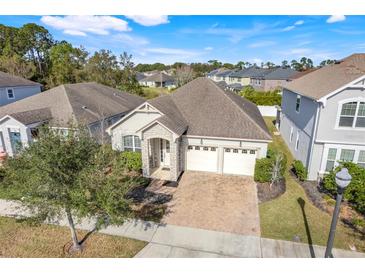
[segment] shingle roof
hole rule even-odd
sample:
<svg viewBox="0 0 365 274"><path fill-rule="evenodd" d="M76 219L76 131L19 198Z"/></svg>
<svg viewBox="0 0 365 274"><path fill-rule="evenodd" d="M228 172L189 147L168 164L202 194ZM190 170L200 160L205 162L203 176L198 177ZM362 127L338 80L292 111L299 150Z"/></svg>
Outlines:
<svg viewBox="0 0 365 274"><path fill-rule="evenodd" d="M12 113L10 116L14 118L25 125L49 120L52 118L52 114L50 109L48 108L44 108L40 109L36 109L27 111Z"/></svg>
<svg viewBox="0 0 365 274"><path fill-rule="evenodd" d="M174 81L174 79L173 77L162 72L161 72L148 76L140 80L140 81L147 82L159 82Z"/></svg>
<svg viewBox="0 0 365 274"><path fill-rule="evenodd" d="M285 88L307 97L317 100L327 95L341 87L355 80L360 77L365 75L365 54L354 54L334 64L329 65L312 72L292 81L284 86Z"/></svg>
<svg viewBox="0 0 365 274"><path fill-rule="evenodd" d="M233 70L225 70L223 71L222 71L218 73L216 73L216 76L221 77L225 77L230 75L230 74L234 72Z"/></svg>
<svg viewBox="0 0 365 274"><path fill-rule="evenodd" d="M171 96L167 95L163 96L157 97L148 101L150 104L166 115L163 115L159 118L157 120L168 128L174 132L179 135L184 133L186 130L188 126L188 124L180 112L179 112L177 107Z"/></svg>
<svg viewBox="0 0 365 274"><path fill-rule="evenodd" d="M89 124L120 113L127 112L142 104L145 100L137 96L124 92L96 83L79 83L77 84L67 84L56 87L36 95L28 97L10 104L0 107L0 117L15 114L21 112L33 111L48 108L52 115L52 123L67 127L70 120L85 124ZM27 123L32 122L31 118Z"/></svg>
<svg viewBox="0 0 365 274"><path fill-rule="evenodd" d="M216 69L212 71L208 73L207 72L207 76L213 76L219 72L220 72L220 69Z"/></svg>
<svg viewBox="0 0 365 274"><path fill-rule="evenodd" d="M231 74L230 77L243 78L249 78L262 77L267 74L273 71L273 69L268 69L256 67L249 67L249 68L237 71Z"/></svg>
<svg viewBox="0 0 365 274"><path fill-rule="evenodd" d="M186 135L230 138L264 140L271 140L271 136L259 111L256 105L230 91L225 91L214 82L207 78L197 78L176 90L173 94L150 100L149 102L163 113L170 118L170 122L176 122L175 128L186 127Z"/></svg>
<svg viewBox="0 0 365 274"><path fill-rule="evenodd" d="M0 71L0 87L6 87L25 86L41 86L41 84L34 82L18 76L11 75L11 74Z"/></svg>
<svg viewBox="0 0 365 274"><path fill-rule="evenodd" d="M290 68L284 68L280 67L273 70L273 71L263 76L264 79L269 80L288 80L299 72Z"/></svg>

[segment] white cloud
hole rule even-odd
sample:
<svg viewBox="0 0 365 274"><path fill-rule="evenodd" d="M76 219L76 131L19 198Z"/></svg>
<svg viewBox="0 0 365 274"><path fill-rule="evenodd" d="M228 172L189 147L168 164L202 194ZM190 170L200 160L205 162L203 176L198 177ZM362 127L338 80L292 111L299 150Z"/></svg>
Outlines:
<svg viewBox="0 0 365 274"><path fill-rule="evenodd" d="M154 26L162 24L166 24L170 22L167 15L131 15L129 16L125 16L128 18L134 21L134 22L144 26Z"/></svg>
<svg viewBox="0 0 365 274"><path fill-rule="evenodd" d="M285 32L287 31L290 31L296 28L296 27L304 24L304 20L300 20L296 21L293 25L288 26L283 29L281 30Z"/></svg>
<svg viewBox="0 0 365 274"><path fill-rule="evenodd" d="M300 25L304 24L304 20L299 20L295 22L294 25L297 25L295 26Z"/></svg>
<svg viewBox="0 0 365 274"><path fill-rule="evenodd" d="M177 55L194 56L200 53L197 53L199 52L193 50L189 50L174 48L166 48L160 47L162 48L149 48L145 49L145 51L151 53L155 53L167 55Z"/></svg>
<svg viewBox="0 0 365 274"><path fill-rule="evenodd" d="M343 15L333 15L329 17L326 21L328 23L332 23L344 21L346 20L346 17Z"/></svg>
<svg viewBox="0 0 365 274"><path fill-rule="evenodd" d="M68 34L74 36L86 36L88 35L84 32L77 30L66 30L62 31L66 34Z"/></svg>
<svg viewBox="0 0 365 274"><path fill-rule="evenodd" d="M276 44L276 42L272 41L258 41L260 42L256 42L248 45L249 48L257 48L271 46Z"/></svg>
<svg viewBox="0 0 365 274"><path fill-rule="evenodd" d="M213 47L208 47L210 46L206 47L205 46L204 50L209 51L213 50Z"/></svg>
<svg viewBox="0 0 365 274"><path fill-rule="evenodd" d="M48 26L52 27L56 29L61 30L66 34L72 35L85 36L90 33L101 35L108 35L111 30L116 31L123 32L132 30L128 26L127 22L121 19L111 16L48 16L42 16L41 21Z"/></svg>
<svg viewBox="0 0 365 274"><path fill-rule="evenodd" d="M149 44L149 40L146 39L146 38L139 36L132 35L124 33L119 33L112 36L112 40L113 40L122 44L134 47L143 46Z"/></svg>

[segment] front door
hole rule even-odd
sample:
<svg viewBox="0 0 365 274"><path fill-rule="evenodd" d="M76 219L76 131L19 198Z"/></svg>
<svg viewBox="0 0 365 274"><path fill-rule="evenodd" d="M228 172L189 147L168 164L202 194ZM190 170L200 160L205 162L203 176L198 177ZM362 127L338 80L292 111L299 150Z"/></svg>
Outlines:
<svg viewBox="0 0 365 274"><path fill-rule="evenodd" d="M14 155L15 155L21 150L22 146L21 137L20 132L10 132L9 134L12 150Z"/></svg>
<svg viewBox="0 0 365 274"><path fill-rule="evenodd" d="M169 167L170 165L170 145L169 141L168 141L164 139L160 139L160 150L161 156L160 154L161 160L161 166L164 167Z"/></svg>

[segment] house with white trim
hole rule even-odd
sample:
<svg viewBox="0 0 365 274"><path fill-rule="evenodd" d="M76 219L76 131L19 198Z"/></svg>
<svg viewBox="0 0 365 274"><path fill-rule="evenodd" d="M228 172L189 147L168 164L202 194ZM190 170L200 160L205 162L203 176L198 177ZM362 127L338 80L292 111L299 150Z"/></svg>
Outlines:
<svg viewBox="0 0 365 274"><path fill-rule="evenodd" d="M223 88L210 79L202 77L196 79L177 89L174 93L149 100L143 103L106 130L111 136L113 149L123 151L138 151L142 152L143 173L146 177L177 181L181 173L186 170L211 172L220 174L253 175L256 159L266 157L268 144L272 139L264 121L256 105L236 94Z"/></svg>
<svg viewBox="0 0 365 274"><path fill-rule="evenodd" d="M42 92L42 85L24 78L0 71L0 106L6 105L14 102L28 97Z"/></svg>
<svg viewBox="0 0 365 274"><path fill-rule="evenodd" d="M308 170L308 180L316 180L337 166L340 161L350 161L365 167L365 54L355 54L338 61L334 64L323 67L292 81L284 86L279 126L281 134L296 159L301 160Z"/></svg>
<svg viewBox="0 0 365 274"><path fill-rule="evenodd" d="M22 148L27 146L32 142L36 140L38 133L38 128L45 123L54 128L59 129L66 134L71 123L82 126L86 126L90 131L91 135L101 142L110 142L109 136L105 133L105 129L139 105L145 101L143 98L112 88L96 83L80 83L76 84L65 84L7 105L0 108L0 151L6 152L9 156L13 156L20 152Z"/></svg>

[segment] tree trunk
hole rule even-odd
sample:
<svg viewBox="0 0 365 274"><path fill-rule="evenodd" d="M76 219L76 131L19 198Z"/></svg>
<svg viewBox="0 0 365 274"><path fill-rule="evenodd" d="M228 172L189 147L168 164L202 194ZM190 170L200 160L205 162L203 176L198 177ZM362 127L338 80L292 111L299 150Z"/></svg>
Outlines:
<svg viewBox="0 0 365 274"><path fill-rule="evenodd" d="M81 248L81 246L78 240L76 231L73 219L71 213L70 209L66 209L66 213L69 224L70 229L71 233L71 235L73 243L73 249L76 250L80 250Z"/></svg>

